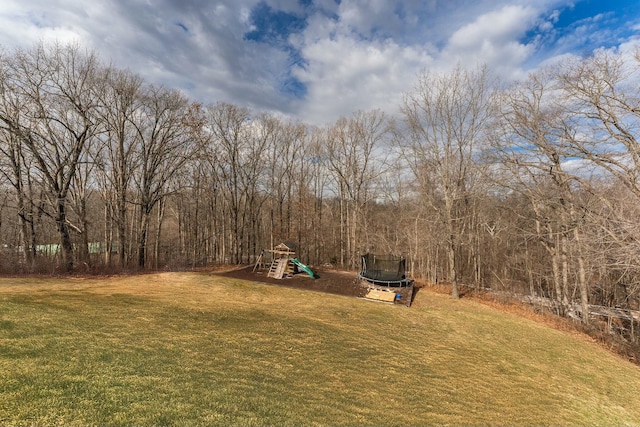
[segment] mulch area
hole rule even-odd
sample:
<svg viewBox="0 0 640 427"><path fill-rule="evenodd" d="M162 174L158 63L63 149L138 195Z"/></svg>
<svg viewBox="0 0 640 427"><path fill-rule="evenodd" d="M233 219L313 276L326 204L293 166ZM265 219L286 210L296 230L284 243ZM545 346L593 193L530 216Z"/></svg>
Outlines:
<svg viewBox="0 0 640 427"><path fill-rule="evenodd" d="M317 291L345 296L362 297L366 294L366 287L361 286L357 283L356 274L357 273L331 270L312 269L318 278L312 279L307 273L299 273L280 279L267 277L268 270L259 270L253 273L253 266L250 265L242 268L219 272L215 272L216 275L257 282L301 289Z"/></svg>
<svg viewBox="0 0 640 427"><path fill-rule="evenodd" d="M355 272L348 272L329 269L323 269L313 268L314 273L318 276L314 279L305 273L299 273L280 279L275 279L267 276L268 270L259 270L253 273L253 266L250 265L242 268L224 271L215 272L216 275L251 281L293 288L309 290L345 296L360 298L364 298L368 291L366 282L361 284ZM397 288L402 297L395 302L409 306L415 293L412 289L404 288Z"/></svg>

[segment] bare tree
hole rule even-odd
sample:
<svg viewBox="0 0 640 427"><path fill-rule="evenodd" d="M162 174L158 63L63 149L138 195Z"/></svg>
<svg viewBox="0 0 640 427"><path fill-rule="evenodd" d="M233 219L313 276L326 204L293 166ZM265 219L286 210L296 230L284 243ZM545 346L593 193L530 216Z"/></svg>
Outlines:
<svg viewBox="0 0 640 427"><path fill-rule="evenodd" d="M510 171L509 188L525 194L530 201L535 217L536 230L539 241L547 251L551 258L556 299L564 316L569 305L572 293L569 288L570 270L575 270L577 274L583 317L583 321L588 322L588 297L587 278L581 229L582 221L583 201L579 190L589 187L586 179L574 173L568 173L566 166L571 154L566 151L567 142L566 136L572 133L563 108L557 101L558 94L548 73L541 72L506 93L503 98L502 133L503 139L494 146L501 157L501 163ZM573 258L575 269L571 264Z"/></svg>
<svg viewBox="0 0 640 427"><path fill-rule="evenodd" d="M596 190L596 201L586 213L586 221L584 234L584 247L593 270L590 285L590 297L595 304L632 309L640 308L640 263L637 255L640 250L640 226L637 219L640 214L639 206L635 199L630 197L628 188L619 182L605 182L598 183Z"/></svg>
<svg viewBox="0 0 640 427"><path fill-rule="evenodd" d="M553 103L556 117L546 125L553 128L553 138L547 146L547 164L550 168L548 175L560 197L557 202L562 220L560 245L563 289L566 293L568 251L572 252L576 263L577 278L584 321L588 321L587 308L589 298L587 252L599 257L585 244L589 236L581 231L584 227L584 218L599 222L585 207L582 199L586 192L582 191L582 198L577 198L577 187L588 188L588 194L597 195L600 205L610 205L606 194L596 192L585 178L592 174L599 179L615 179L627 188L636 201L640 195L640 147L636 135L640 125L640 90L637 82L640 75L640 63L637 58L625 57L624 53L600 50L588 57L568 60L551 70L547 79L553 83L554 95ZM582 170L568 173L564 165L569 159L584 166ZM626 239L616 241L623 246L634 247L629 239L634 234L628 234ZM614 243L617 233L608 234ZM547 99L546 111L550 111L550 104Z"/></svg>
<svg viewBox="0 0 640 427"><path fill-rule="evenodd" d="M640 75L640 59L625 58L622 54L601 50L589 57L568 62L556 71L555 76L564 95L563 104L566 110L566 114L572 121L571 132L566 135L571 155L582 158L609 172L613 176L620 180L636 197L640 197L640 145L637 135L640 124L640 86L638 82Z"/></svg>
<svg viewBox="0 0 640 427"><path fill-rule="evenodd" d="M478 171L475 165L474 157L486 138L487 126L493 116L495 89L491 86L487 69L466 70L459 66L449 74L425 73L421 75L414 91L405 95L401 110L405 124L400 140L405 150L405 156L423 192L431 202L431 206L439 215L447 233L447 247L449 267L449 279L452 285L452 297L459 297L460 259L463 234L471 214L469 209Z"/></svg>
<svg viewBox="0 0 640 427"><path fill-rule="evenodd" d="M230 260L234 263L241 263L254 250L249 231L253 228L257 213L255 203L262 203L258 198L258 185L264 174L263 171L265 164L263 159L274 128L267 117L252 118L248 109L242 108L230 104L220 103L207 108L207 124L212 136L209 148L209 156L217 159L217 166L230 223L229 232Z"/></svg>
<svg viewBox="0 0 640 427"><path fill-rule="evenodd" d="M23 119L19 122L14 122L12 131L21 139L33 158L43 183L48 189L49 201L53 209L52 216L56 222L61 245L64 268L68 271L73 270L74 254L67 213L67 196L87 142L97 132L97 122L95 114L96 100L94 85L97 76L102 68L94 53L82 51L77 45L47 45L41 44L30 50L17 52L9 63L12 84L17 94L24 103L22 111Z"/></svg>
<svg viewBox="0 0 640 427"><path fill-rule="evenodd" d="M187 99L177 91L151 86L146 89L142 99L142 117L135 124L139 146L137 166L133 176L138 193L137 203L139 207L137 223L138 227L137 252L139 268L146 265L150 222L153 209L162 201L169 191L169 183L193 155L197 154L198 148L194 143L190 126L198 126L190 118L190 105Z"/></svg>
<svg viewBox="0 0 640 427"><path fill-rule="evenodd" d="M0 57L0 152L2 156L0 164L0 172L15 190L16 206L19 234L19 247L21 247L22 259L28 269L32 268L35 257L36 241L34 226L34 205L28 171L30 166L30 159L25 149L21 131L23 118L20 109L22 103L15 90L10 83L11 77L7 62L10 58Z"/></svg>
<svg viewBox="0 0 640 427"><path fill-rule="evenodd" d="M295 183L293 178L296 161L303 162L301 158L304 140L305 130L303 126L292 123L286 123L274 117L270 117L265 124L265 132L270 129L269 133L271 140L265 147L268 151L266 178L268 185L267 192L270 198L269 209L270 246L273 247L277 240L283 241L291 238L292 226L292 191Z"/></svg>
<svg viewBox="0 0 640 427"><path fill-rule="evenodd" d="M113 240L112 225L115 224L120 268L127 267L127 242L130 237L127 228L129 207L132 202L130 193L133 174L140 160L141 134L136 130L143 126L143 122L146 118L143 113L143 101L142 97L143 83L142 79L128 71L124 71L109 67L105 73L105 79L100 94L100 107L98 111L103 124L103 131L101 135L104 144L93 152L94 160L100 167L103 184L103 198L105 202L105 263L111 265L111 248Z"/></svg>
<svg viewBox="0 0 640 427"><path fill-rule="evenodd" d="M613 179L627 188L636 204L640 198L640 144L637 137L640 124L640 49L636 48L633 56L622 51L598 50L591 56L569 61L559 67L553 74L562 93L562 105L570 123L564 136L569 155L591 166L598 178ZM601 224L610 224L608 249L619 254L621 260L627 258L623 253L635 253L638 245L637 235L624 225L627 220L618 214L625 211L605 209L606 217L612 220ZM612 282L628 281L630 270L613 268L609 273L620 275ZM616 205L615 201L611 201L606 193L599 193L600 203L604 206ZM597 249L594 258L600 258ZM626 234L624 239L618 238ZM617 213L612 217L611 212Z"/></svg>
<svg viewBox="0 0 640 427"><path fill-rule="evenodd" d="M382 174L384 161L380 161L381 153L375 149L383 149L382 145L389 134L389 125L384 113L378 110L373 110L368 112L358 111L348 118L341 118L329 129L326 154L329 170L334 179L340 204L340 227L341 242L345 243L340 248L340 264L355 267L358 261L357 256L358 251L366 249L359 244L362 240L361 234L365 228L363 213L367 204L372 198L372 186L376 178Z"/></svg>
<svg viewBox="0 0 640 427"><path fill-rule="evenodd" d="M72 212L75 213L76 223L69 221L69 226L76 231L79 237L79 241L76 245L77 251L77 260L88 267L90 262L89 255L90 233L89 218L90 214L89 209L90 200L96 185L96 181L92 178L95 174L95 164L89 156L86 154L79 158L78 167L71 184L69 194L69 205Z"/></svg>

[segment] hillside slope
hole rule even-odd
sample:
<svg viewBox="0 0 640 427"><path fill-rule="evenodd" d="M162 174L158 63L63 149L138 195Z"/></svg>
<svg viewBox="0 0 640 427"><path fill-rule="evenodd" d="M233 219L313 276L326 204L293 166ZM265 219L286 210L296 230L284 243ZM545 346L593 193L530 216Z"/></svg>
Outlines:
<svg viewBox="0 0 640 427"><path fill-rule="evenodd" d="M411 308L334 295L212 276L204 273L167 273L105 279L0 279L0 425L132 425L610 425L640 425L640 368L607 352L581 335L559 331L473 301L457 300L424 290L419 292Z"/></svg>

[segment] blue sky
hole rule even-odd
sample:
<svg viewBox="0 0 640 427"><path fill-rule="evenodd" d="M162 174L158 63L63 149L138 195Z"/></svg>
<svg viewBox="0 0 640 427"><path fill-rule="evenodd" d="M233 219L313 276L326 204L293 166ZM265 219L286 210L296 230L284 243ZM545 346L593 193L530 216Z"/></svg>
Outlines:
<svg viewBox="0 0 640 427"><path fill-rule="evenodd" d="M76 41L97 52L105 60L138 73L147 81L180 89L193 99L205 103L224 101L262 111L270 111L314 124L330 123L355 111L378 108L395 115L404 93L410 91L423 70L445 71L459 63L471 66L484 63L505 79L519 79L544 64L569 55L584 55L601 48L629 51L640 44L640 2L626 0L314 0L4 0L0 12L0 44L6 50L29 47L40 41Z"/></svg>

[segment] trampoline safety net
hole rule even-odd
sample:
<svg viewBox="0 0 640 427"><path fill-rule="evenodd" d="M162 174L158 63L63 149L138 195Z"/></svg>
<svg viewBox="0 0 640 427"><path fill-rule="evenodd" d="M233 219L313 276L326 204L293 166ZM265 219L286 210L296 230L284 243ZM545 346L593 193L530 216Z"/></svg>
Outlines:
<svg viewBox="0 0 640 427"><path fill-rule="evenodd" d="M369 253L362 256L362 269L360 274L361 278L374 282L395 283L400 284L406 282L405 269L405 258L389 255L381 256Z"/></svg>

